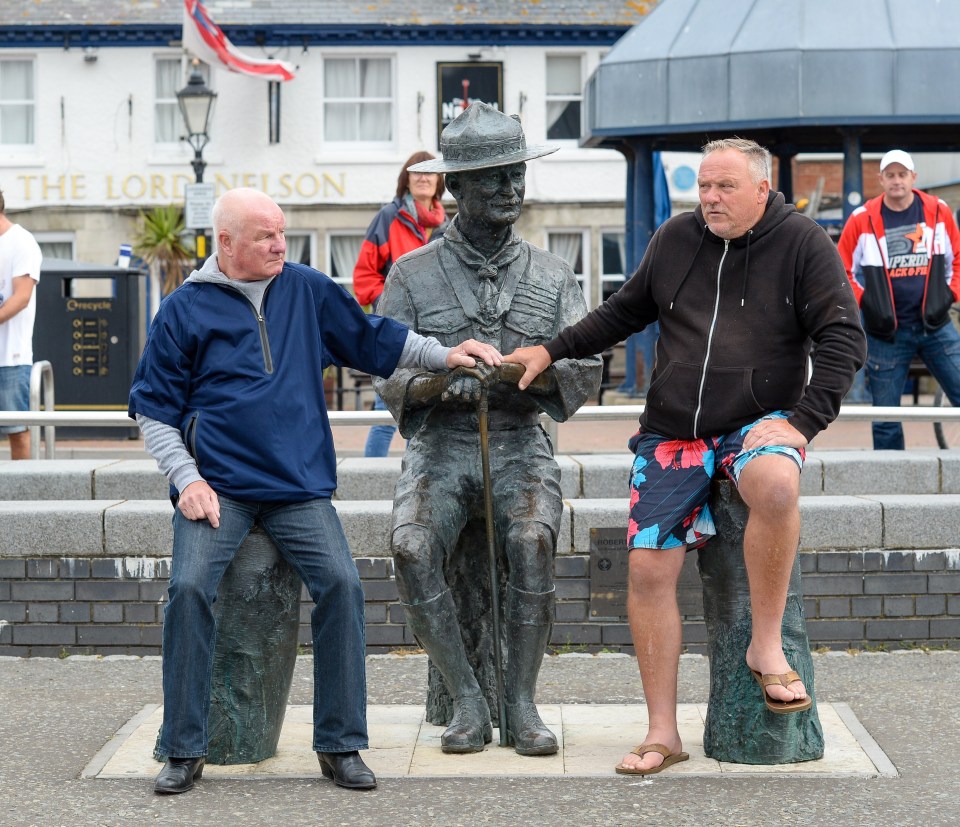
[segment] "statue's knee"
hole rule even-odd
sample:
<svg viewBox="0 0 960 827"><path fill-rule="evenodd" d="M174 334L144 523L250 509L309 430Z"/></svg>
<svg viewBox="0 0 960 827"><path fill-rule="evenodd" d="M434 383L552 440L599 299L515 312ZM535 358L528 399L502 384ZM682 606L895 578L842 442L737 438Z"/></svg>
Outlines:
<svg viewBox="0 0 960 827"><path fill-rule="evenodd" d="M429 535L424 527L416 525L402 525L395 529L391 538L391 553L397 567L404 569L421 565L429 545Z"/></svg>
<svg viewBox="0 0 960 827"><path fill-rule="evenodd" d="M401 597L418 598L430 597L442 588L441 582L442 574L438 567L432 564L434 540L431 533L424 527L416 525L402 525L394 530L391 540L391 551L394 561L395 573L401 593Z"/></svg>
<svg viewBox="0 0 960 827"><path fill-rule="evenodd" d="M552 530L542 523L534 522L515 523L509 530L506 539L511 568L516 586L525 590L537 592L549 590L553 581L553 564L555 541Z"/></svg>

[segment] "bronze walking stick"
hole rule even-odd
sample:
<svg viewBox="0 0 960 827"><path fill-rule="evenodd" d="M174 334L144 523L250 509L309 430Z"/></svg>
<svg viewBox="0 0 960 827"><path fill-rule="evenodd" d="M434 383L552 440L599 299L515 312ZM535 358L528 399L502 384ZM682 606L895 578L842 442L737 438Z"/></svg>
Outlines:
<svg viewBox="0 0 960 827"><path fill-rule="evenodd" d="M501 747L508 746L508 729L504 687L503 665L500 629L499 579L497 570L495 532L489 458L488 417L488 390L484 385L478 405L478 415L484 495L485 517L487 539L489 572L491 593L492 632L494 640L494 653L498 700L499 734L499 743Z"/></svg>

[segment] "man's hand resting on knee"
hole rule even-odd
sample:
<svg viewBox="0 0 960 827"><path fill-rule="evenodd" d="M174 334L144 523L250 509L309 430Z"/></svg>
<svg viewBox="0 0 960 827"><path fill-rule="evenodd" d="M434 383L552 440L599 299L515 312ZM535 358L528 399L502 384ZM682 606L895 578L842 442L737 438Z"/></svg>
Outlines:
<svg viewBox="0 0 960 827"><path fill-rule="evenodd" d="M191 520L207 519L213 528L219 528L220 509L218 497L211 487L203 480L199 480L187 486L180 494L177 505L184 517Z"/></svg>
<svg viewBox="0 0 960 827"><path fill-rule="evenodd" d="M796 429L784 419L772 419L763 421L751 428L744 439L743 449L747 451L768 446L783 446L793 448L797 450L803 449L807 444L807 439Z"/></svg>

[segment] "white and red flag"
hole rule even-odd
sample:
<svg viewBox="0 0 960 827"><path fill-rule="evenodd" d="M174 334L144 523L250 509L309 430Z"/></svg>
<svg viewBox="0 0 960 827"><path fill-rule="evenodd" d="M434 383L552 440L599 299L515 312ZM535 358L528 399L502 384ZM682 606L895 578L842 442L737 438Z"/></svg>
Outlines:
<svg viewBox="0 0 960 827"><path fill-rule="evenodd" d="M184 17L182 39L183 47L197 58L214 67L222 66L231 71L248 75L269 81L286 81L294 78L294 68L292 64L281 60L252 58L239 51L212 20L202 0L184 0Z"/></svg>

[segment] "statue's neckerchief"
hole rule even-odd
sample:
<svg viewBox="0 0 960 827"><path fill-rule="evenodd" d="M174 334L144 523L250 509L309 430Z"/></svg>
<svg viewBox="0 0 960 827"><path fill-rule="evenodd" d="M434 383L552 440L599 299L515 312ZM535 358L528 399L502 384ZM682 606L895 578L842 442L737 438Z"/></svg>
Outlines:
<svg viewBox="0 0 960 827"><path fill-rule="evenodd" d="M521 277L526 270L526 266L510 268L525 250L520 238L512 230L505 244L491 257L487 258L468 242L459 230L457 218L443 236L444 246L453 253L459 265L453 272L443 265L443 256L439 257L444 275L457 297L467 317L481 328L486 334L494 335L499 331L500 321L509 308ZM473 279L490 282L499 279L501 283L495 306L485 312L472 285Z"/></svg>

